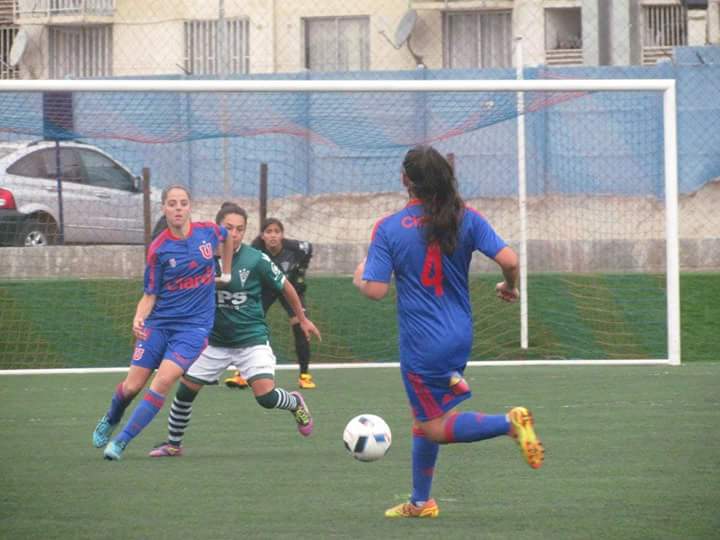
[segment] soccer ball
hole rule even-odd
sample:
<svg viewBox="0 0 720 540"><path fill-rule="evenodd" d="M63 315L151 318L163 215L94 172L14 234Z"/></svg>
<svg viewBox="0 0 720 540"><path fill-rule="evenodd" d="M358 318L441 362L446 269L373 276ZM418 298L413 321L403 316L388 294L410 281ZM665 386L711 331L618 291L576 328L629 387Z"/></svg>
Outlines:
<svg viewBox="0 0 720 540"><path fill-rule="evenodd" d="M389 427L385 421L377 415L369 414L361 414L351 419L344 429L343 438L344 444L349 453L357 460L365 462L375 461L383 457L391 446L392 435Z"/></svg>

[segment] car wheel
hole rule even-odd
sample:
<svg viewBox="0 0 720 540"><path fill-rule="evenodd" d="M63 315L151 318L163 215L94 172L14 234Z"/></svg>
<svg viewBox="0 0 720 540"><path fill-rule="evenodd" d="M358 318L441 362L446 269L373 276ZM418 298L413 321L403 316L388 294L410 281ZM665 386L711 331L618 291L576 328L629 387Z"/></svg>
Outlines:
<svg viewBox="0 0 720 540"><path fill-rule="evenodd" d="M34 217L26 220L20 229L16 238L16 245L27 247L41 247L56 244L58 239L58 231L56 226L50 217Z"/></svg>

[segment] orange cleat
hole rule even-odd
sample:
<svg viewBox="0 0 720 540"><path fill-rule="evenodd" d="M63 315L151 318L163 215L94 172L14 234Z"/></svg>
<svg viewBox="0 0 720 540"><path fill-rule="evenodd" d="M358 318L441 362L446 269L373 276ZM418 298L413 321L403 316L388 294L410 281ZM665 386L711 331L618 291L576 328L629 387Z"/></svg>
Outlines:
<svg viewBox="0 0 720 540"><path fill-rule="evenodd" d="M240 389L247 388L248 384L246 380L242 377L241 377L239 372L236 372L235 375L224 380L224 383L227 387Z"/></svg>
<svg viewBox="0 0 720 540"><path fill-rule="evenodd" d="M525 459L531 468L536 469L540 468L544 459L544 447L534 431L534 423L532 413L524 407L515 407L509 412L508 416L512 426L512 435L516 440L522 452Z"/></svg>
<svg viewBox="0 0 720 540"><path fill-rule="evenodd" d="M436 518L439 514L439 507L434 499L430 499L421 506L417 506L409 502L400 504L385 511L385 517L392 518Z"/></svg>
<svg viewBox="0 0 720 540"><path fill-rule="evenodd" d="M304 389L316 389L316 384L313 380L313 376L308 373L301 373L298 380L299 388Z"/></svg>

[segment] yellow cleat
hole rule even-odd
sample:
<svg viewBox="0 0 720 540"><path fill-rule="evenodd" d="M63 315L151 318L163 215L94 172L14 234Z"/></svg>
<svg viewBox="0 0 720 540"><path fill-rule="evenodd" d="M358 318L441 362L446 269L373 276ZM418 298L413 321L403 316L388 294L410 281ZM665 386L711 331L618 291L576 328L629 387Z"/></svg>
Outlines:
<svg viewBox="0 0 720 540"><path fill-rule="evenodd" d="M224 380L225 385L230 388L236 388L240 389L247 388L248 384L246 380L242 377L241 377L239 372L236 372L235 375Z"/></svg>
<svg viewBox="0 0 720 540"><path fill-rule="evenodd" d="M439 514L439 507L434 499L430 499L421 506L417 506L409 502L400 504L385 511L385 517L392 518L436 518Z"/></svg>
<svg viewBox="0 0 720 540"><path fill-rule="evenodd" d="M316 389L316 384L313 380L313 376L308 373L304 373L300 375L298 380L299 388L304 389Z"/></svg>
<svg viewBox="0 0 720 540"><path fill-rule="evenodd" d="M515 407L510 411L508 416L512 426L511 434L516 440L522 452L525 459L531 468L536 469L540 468L544 459L544 447L534 431L534 423L532 413L524 407Z"/></svg>

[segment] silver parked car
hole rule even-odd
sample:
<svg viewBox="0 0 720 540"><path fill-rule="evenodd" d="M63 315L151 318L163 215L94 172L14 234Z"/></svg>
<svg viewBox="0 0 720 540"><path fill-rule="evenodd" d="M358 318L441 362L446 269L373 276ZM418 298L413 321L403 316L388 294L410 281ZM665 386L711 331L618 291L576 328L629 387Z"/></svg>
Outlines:
<svg viewBox="0 0 720 540"><path fill-rule="evenodd" d="M70 243L108 243L141 244L144 240L143 196L140 177L133 175L130 170L96 146L70 141L60 143L59 161L62 184L62 197L64 241ZM51 245L58 242L60 218L57 178L58 153L54 141L40 141L28 143L0 143L0 245L37 246ZM158 208L157 194L151 193L152 209ZM158 216L153 215L153 224Z"/></svg>

